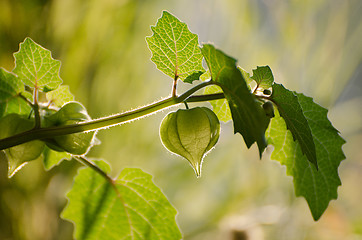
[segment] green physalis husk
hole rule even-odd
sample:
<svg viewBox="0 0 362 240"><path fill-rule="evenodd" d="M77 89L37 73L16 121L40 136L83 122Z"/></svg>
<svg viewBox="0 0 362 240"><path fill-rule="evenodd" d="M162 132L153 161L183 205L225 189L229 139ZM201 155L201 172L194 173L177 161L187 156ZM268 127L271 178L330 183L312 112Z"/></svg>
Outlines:
<svg viewBox="0 0 362 240"><path fill-rule="evenodd" d="M51 139L47 139L45 140L48 147L56 151L62 152L63 151L76 155L81 155L86 153L93 144L93 139L96 132L82 132L78 133L70 134L55 137ZM44 117L44 122L47 127L52 126L63 126L67 125L76 124L83 121L91 120L85 108L81 103L77 102L69 102L53 114Z"/></svg>
<svg viewBox="0 0 362 240"><path fill-rule="evenodd" d="M214 147L218 140L220 131L220 123L215 113L207 107L197 107L190 109L180 109L175 112L169 113L163 120L160 127L160 135L163 145L170 151L185 158L189 161L195 172L197 177L201 177L201 167L204 156Z"/></svg>

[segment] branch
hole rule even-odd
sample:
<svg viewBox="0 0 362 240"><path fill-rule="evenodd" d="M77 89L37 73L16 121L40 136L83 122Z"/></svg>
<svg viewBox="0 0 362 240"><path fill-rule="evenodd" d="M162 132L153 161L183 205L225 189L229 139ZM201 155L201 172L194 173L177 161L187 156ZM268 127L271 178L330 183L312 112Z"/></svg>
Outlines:
<svg viewBox="0 0 362 240"><path fill-rule="evenodd" d="M8 148L34 140L50 138L58 136L70 134L87 131L93 131L107 127L113 126L125 123L138 118L146 116L185 101L190 102L199 102L219 99L223 96L219 94L200 95L192 97L191 95L202 88L216 83L213 81L206 81L190 89L178 97L170 97L134 110L129 111L115 115L76 124L61 126L42 128L34 129L0 140L0 150Z"/></svg>

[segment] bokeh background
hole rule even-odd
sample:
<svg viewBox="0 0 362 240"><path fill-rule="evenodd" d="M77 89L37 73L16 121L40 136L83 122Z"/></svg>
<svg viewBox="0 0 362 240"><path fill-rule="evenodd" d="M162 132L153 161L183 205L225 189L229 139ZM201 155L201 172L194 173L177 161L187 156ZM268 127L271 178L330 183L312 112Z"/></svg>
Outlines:
<svg viewBox="0 0 362 240"><path fill-rule="evenodd" d="M91 149L90 156L107 160L112 166L112 175L116 176L125 167L138 167L153 175L155 181L178 211L177 220L186 240L212 239L244 239L259 240L266 239L291 240L338 239L353 240L362 239L362 68L362 0L206 0L200 1L132 0L0 0L0 66L10 70L15 66L12 53L18 50L19 44L28 36L43 46L51 50L53 57L62 61L61 76L65 84L69 85L77 100L84 104L92 117L96 118L138 107L169 96L172 80L157 70L150 60L151 55L144 37L151 35L150 25L155 25L163 10L168 10L187 24L192 32L199 34L200 42L212 42L227 53L238 59L238 64L249 72L257 66L269 65L273 71L276 81L291 89L313 97L316 102L329 109L329 118L347 141L343 148L347 159L340 164L339 172L343 185L338 189L339 199L331 202L327 210L318 222L314 222L304 199L295 197L291 177L286 176L284 167L268 158L273 150L269 147L260 161L255 145L248 151L240 135L233 135L232 123L222 124L222 134L216 149L205 158L202 177L198 180L186 161L167 152L159 141L158 130L160 122L167 112L162 112L141 120L99 132L97 136L103 143ZM58 167L46 173L41 162L32 162L10 180L6 176L6 162L2 161L0 165L0 239L38 240L47 239L72 239L73 224L60 219L59 214L66 203L65 194L72 184L72 179L80 165L71 161L65 161ZM190 87L185 84L180 84L179 92Z"/></svg>

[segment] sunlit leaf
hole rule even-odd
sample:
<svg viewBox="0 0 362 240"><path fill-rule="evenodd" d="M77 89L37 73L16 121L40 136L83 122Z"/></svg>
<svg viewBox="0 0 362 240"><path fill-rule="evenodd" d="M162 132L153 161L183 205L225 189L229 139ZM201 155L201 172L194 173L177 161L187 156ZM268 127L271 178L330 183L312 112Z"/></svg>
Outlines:
<svg viewBox="0 0 362 240"><path fill-rule="evenodd" d="M204 71L202 64L202 55L198 43L198 36L190 32L186 24L182 22L165 10L162 15L158 20L156 26L151 27L153 34L152 36L146 38L149 47L152 53L151 60L156 64L157 68L167 75L174 79L178 77L183 81L190 83L194 80L197 80Z"/></svg>
<svg viewBox="0 0 362 240"><path fill-rule="evenodd" d="M327 110L313 102L312 98L296 93L298 99L308 122L316 147L316 151L319 170L316 169L303 153L298 143L294 141L291 132L287 130L285 122L276 110L276 116L272 118L268 129L266 133L268 143L274 145L274 150L271 156L272 159L278 161L287 167L287 175L293 176L295 192L297 196L302 196L307 200L314 219L318 220L328 206L330 201L337 198L337 189L341 184L338 174L338 167L340 163L345 157L341 148L345 141L339 136L338 132L329 121L327 117Z"/></svg>
<svg viewBox="0 0 362 240"><path fill-rule="evenodd" d="M274 78L271 70L269 66L258 66L257 69L253 69L253 75L251 78L255 80L257 84L257 88L266 89L271 88L274 81Z"/></svg>
<svg viewBox="0 0 362 240"><path fill-rule="evenodd" d="M20 93L24 91L24 85L17 76L9 72L2 68L0 68L0 117L12 113L25 114L29 114L31 108L27 102L22 97L21 99Z"/></svg>
<svg viewBox="0 0 362 240"><path fill-rule="evenodd" d="M0 68L0 100L4 99L9 96L14 96L23 91L24 91L24 86L17 76L7 71L4 68Z"/></svg>
<svg viewBox="0 0 362 240"><path fill-rule="evenodd" d="M237 68L240 70L240 71L247 85L249 90L253 89L252 88L252 84L254 81L250 76L250 74L242 68L240 67Z"/></svg>
<svg viewBox="0 0 362 240"><path fill-rule="evenodd" d="M28 115L30 114L32 109L28 103L22 97L18 96L8 99L5 110L3 113L3 116L6 115L14 113L24 115Z"/></svg>
<svg viewBox="0 0 362 240"><path fill-rule="evenodd" d="M74 97L72 93L70 92L69 87L70 86L62 85L56 89L52 91L46 93L47 100L51 103L58 107L61 107L66 103L74 100Z"/></svg>
<svg viewBox="0 0 362 240"><path fill-rule="evenodd" d="M220 100L215 100L209 101L213 108L213 110L218 117L220 121L226 122L230 120L232 120L230 109L228 103L226 99L218 99ZM215 85L213 85L205 87L204 94L208 94L221 93L223 92L221 88ZM254 80L250 78L250 74L240 67L238 67L238 68L242 74L246 83L247 83L248 88L250 91L252 83ZM211 78L209 71L206 71L200 78L200 80L204 81Z"/></svg>
<svg viewBox="0 0 362 240"><path fill-rule="evenodd" d="M61 65L60 61L52 58L50 51L44 48L29 38L27 38L20 44L20 48L18 52L14 53L15 63L15 67L13 72L16 73L24 84L32 88L37 87L41 90L45 92L55 89L62 83L62 81L59 76L59 70Z"/></svg>
<svg viewBox="0 0 362 240"><path fill-rule="evenodd" d="M214 100L210 101L211 106L212 104L213 110L219 119L221 121L226 122L232 119L230 109L228 103L226 99L221 99L217 100ZM222 93L222 89L219 87L215 85L213 85L205 88L204 93L205 94Z"/></svg>
<svg viewBox="0 0 362 240"><path fill-rule="evenodd" d="M215 49L214 45L206 44L201 49L207 63L213 81L217 82L222 89L228 102L233 120L235 133L239 132L243 137L248 148L255 142L257 142L260 157L266 146L266 143L264 133L268 125L269 120L266 116L261 106L257 104L255 97L251 94L243 77L236 65L236 60L226 55L222 51Z"/></svg>
<svg viewBox="0 0 362 240"><path fill-rule="evenodd" d="M70 160L72 155L66 152L62 152L54 151L50 149L47 147L46 146L43 152L43 163L45 170L49 170L58 165L64 160Z"/></svg>
<svg viewBox="0 0 362 240"><path fill-rule="evenodd" d="M230 109L229 107L226 99L218 99L220 100L215 100L209 101L212 106L212 108L214 112L217 116L220 121L226 122L232 119ZM208 94L221 93L223 92L221 88L215 85L212 85L205 87L204 94ZM206 71L205 73L201 75L200 80L205 81L210 79L211 77L209 71Z"/></svg>
<svg viewBox="0 0 362 240"><path fill-rule="evenodd" d="M71 190L67 195L68 199L68 204L62 213L62 217L73 222L75 226L74 238L79 240L90 239L105 239L109 240L130 239L147 239L151 240L172 239L181 239L181 234L175 221L176 211L163 194L158 187L154 185L151 175L147 174L139 169L128 168L123 170L113 185L93 170L89 168L81 168L75 178L73 186ZM109 167L103 162L98 162L99 166L108 173Z"/></svg>
<svg viewBox="0 0 362 240"><path fill-rule="evenodd" d="M312 163L318 168L315 143L314 143L309 123L306 118L304 114L301 106L296 95L291 91L290 91L280 84L273 84L273 92L271 98L275 104L276 104L281 117L285 120L287 128L291 131L294 140L297 140L301 147L302 152L306 155L308 160Z"/></svg>

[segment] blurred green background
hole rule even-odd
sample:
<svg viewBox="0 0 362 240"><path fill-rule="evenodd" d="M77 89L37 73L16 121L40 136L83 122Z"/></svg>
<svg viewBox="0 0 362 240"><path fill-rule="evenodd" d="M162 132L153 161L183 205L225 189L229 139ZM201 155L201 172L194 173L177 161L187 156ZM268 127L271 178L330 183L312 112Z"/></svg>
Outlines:
<svg viewBox="0 0 362 240"><path fill-rule="evenodd" d="M61 76L65 84L69 85L77 100L84 104L92 117L96 118L138 107L170 95L172 81L158 70L150 60L151 55L144 37L151 35L150 25L154 25L164 9L169 11L187 24L192 32L199 34L200 42L212 42L227 53L238 59L238 63L249 72L258 65L269 65L273 71L276 81L291 89L313 97L317 103L330 109L329 118L347 141L343 148L347 158L339 168L342 185L338 190L339 199L331 202L327 210L318 222L314 222L304 199L295 197L291 177L286 176L284 167L269 158L272 148L268 148L260 162L255 145L248 151L240 135L233 135L232 123L222 124L222 134L216 149L205 158L202 177L198 180L186 161L171 154L164 149L158 137L158 129L160 122L167 112L162 112L141 120L99 132L97 137L103 142L88 154L95 158L105 158L112 166L112 175L116 176L125 167L138 167L153 175L155 181L178 211L177 221L187 240L212 239L244 239L259 240L263 239L294 240L310 239L347 240L362 239L362 79L362 0L293 0L289 1L267 0L205 0L201 1L129 0L0 0L0 66L10 70L15 66L12 53L18 50L19 44L28 36L38 43L52 51L53 57L62 61ZM59 214L66 203L65 194L72 184L72 179L80 165L74 162L65 161L58 167L46 173L41 162L31 162L11 179L7 179L6 162L0 161L0 239L72 239L73 225L59 218ZM179 92L190 87L185 84L180 84Z"/></svg>

